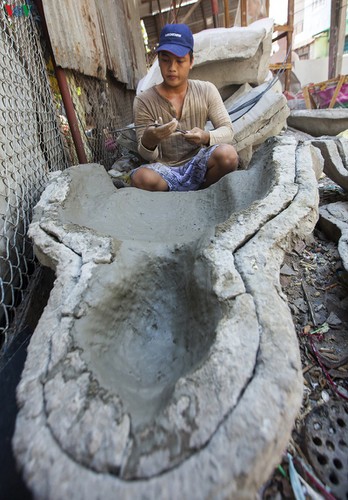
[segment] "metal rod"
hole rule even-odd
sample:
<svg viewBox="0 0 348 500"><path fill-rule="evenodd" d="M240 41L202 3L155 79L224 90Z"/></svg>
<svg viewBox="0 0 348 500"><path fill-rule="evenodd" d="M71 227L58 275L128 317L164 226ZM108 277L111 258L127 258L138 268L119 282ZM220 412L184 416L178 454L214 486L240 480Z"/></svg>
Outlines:
<svg viewBox="0 0 348 500"><path fill-rule="evenodd" d="M121 128L115 129L113 129L109 132L114 133L118 133L123 131L139 129L140 128L145 128L150 126L157 127L158 127L164 124L154 123L149 123L151 124L133 125ZM174 131L177 132L179 132L185 134L187 133L187 130L183 130L183 129L178 128Z"/></svg>
<svg viewBox="0 0 348 500"><path fill-rule="evenodd" d="M217 28L219 25L218 14L219 10L218 5L218 1L216 0L211 0L211 4L213 17L214 28Z"/></svg>

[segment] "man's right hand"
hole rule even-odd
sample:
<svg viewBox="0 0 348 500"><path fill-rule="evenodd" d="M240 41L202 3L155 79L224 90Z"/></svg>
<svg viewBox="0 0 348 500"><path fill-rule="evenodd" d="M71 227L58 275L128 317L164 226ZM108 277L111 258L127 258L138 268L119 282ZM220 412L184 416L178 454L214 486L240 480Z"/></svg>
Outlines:
<svg viewBox="0 0 348 500"><path fill-rule="evenodd" d="M145 148L153 151L162 140L167 138L174 133L178 126L178 122L174 117L171 121L165 124L155 125L151 125L146 128L141 139L142 144Z"/></svg>

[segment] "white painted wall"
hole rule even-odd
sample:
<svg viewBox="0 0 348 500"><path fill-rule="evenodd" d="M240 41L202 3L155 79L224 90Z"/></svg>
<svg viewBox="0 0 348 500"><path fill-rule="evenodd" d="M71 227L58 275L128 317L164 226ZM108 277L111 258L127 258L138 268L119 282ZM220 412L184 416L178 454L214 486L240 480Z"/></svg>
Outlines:
<svg viewBox="0 0 348 500"><path fill-rule="evenodd" d="M325 81L328 79L328 57L319 59L301 60L294 61L294 72L299 80L302 87L310 83L317 83ZM348 53L343 56L342 68L339 74L348 74Z"/></svg>

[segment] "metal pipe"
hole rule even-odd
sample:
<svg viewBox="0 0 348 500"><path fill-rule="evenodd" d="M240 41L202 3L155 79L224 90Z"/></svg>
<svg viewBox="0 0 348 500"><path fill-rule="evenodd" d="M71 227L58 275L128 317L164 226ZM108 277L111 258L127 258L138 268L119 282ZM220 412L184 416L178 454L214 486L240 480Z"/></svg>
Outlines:
<svg viewBox="0 0 348 500"><path fill-rule="evenodd" d="M212 13L213 17L214 28L216 28L219 26L218 15L218 10L219 12L218 5L218 0L211 0Z"/></svg>
<svg viewBox="0 0 348 500"><path fill-rule="evenodd" d="M76 151L79 163L87 163L87 157L85 151L84 146L79 128L77 119L66 77L64 69L57 66L54 55L45 18L43 7L42 0L36 0L36 4L40 14L43 28L51 54L53 66L62 97L63 102L72 136Z"/></svg>

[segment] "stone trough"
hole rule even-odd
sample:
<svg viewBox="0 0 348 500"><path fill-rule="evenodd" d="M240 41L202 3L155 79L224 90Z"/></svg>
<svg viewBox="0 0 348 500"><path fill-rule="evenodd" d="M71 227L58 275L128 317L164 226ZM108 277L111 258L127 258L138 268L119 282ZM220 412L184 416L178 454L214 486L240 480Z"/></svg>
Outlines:
<svg viewBox="0 0 348 500"><path fill-rule="evenodd" d="M312 167L312 147L309 143L299 144L291 138L271 138L262 145L252 159L250 169L234 172L206 190L187 193L154 193L128 188L116 190L104 167L94 164L74 166L52 179L37 206L30 232L39 261L55 270L56 279L50 298L30 343L27 360L17 394L20 407L13 443L18 464L35 499L154 499L252 498L279 462L287 444L302 397L302 373L296 335L288 305L280 287L279 274L285 252L312 231L318 216L317 184Z"/></svg>

